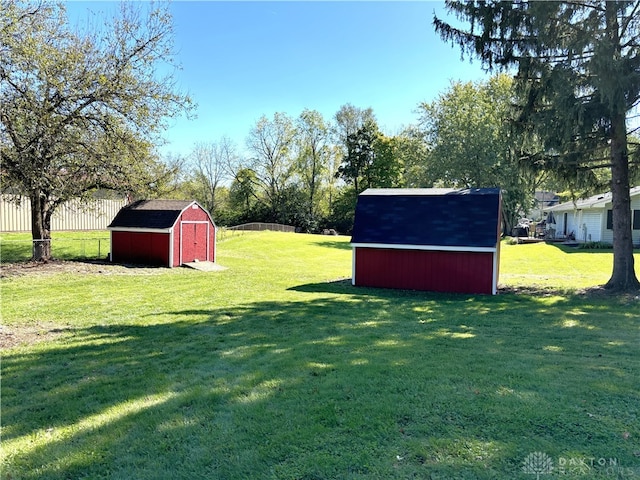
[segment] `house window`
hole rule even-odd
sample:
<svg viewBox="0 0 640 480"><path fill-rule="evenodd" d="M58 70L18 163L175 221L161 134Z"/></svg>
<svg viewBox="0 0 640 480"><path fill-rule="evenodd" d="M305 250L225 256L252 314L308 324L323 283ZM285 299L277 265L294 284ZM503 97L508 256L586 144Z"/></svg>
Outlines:
<svg viewBox="0 0 640 480"><path fill-rule="evenodd" d="M640 210L633 210L632 213L632 229L635 230L640 230ZM607 224L606 228L610 230L612 229L612 210L608 210L607 213Z"/></svg>

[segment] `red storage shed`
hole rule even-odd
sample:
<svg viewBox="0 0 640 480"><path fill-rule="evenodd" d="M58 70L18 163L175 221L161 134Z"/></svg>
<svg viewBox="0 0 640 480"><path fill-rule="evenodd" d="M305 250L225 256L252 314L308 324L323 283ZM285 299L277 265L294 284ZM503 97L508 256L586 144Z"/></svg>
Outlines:
<svg viewBox="0 0 640 480"><path fill-rule="evenodd" d="M448 189L369 189L358 195L352 240L353 257L352 274L352 285L360 286L478 294L497 294L501 216L501 192L496 188L458 190Z"/></svg>
<svg viewBox="0 0 640 480"><path fill-rule="evenodd" d="M195 261L215 261L216 245L216 227L209 213L195 201L167 200L141 200L126 206L121 209L108 227L111 233L111 261L119 263L129 263L173 267Z"/></svg>

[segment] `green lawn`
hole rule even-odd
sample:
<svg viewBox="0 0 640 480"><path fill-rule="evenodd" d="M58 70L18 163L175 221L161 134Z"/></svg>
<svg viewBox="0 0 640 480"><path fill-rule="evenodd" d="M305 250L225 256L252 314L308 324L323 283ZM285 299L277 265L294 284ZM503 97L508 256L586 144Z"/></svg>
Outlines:
<svg viewBox="0 0 640 480"><path fill-rule="evenodd" d="M105 259L110 249L110 236L108 231L94 231L68 232L53 232L52 236L51 245L56 258L65 260L74 259ZM32 238L31 233L1 233L0 238L0 263L18 262L29 260L32 254Z"/></svg>
<svg viewBox="0 0 640 480"><path fill-rule="evenodd" d="M640 478L640 299L585 293L577 290L607 281L611 267L611 252L566 250L551 245L503 245L500 276L503 292L496 296L451 295L357 288L350 286L351 252L347 238L260 232L227 237L218 243L219 263L229 269L209 274L187 269L104 269L90 273L47 273L5 277L1 280L3 329L11 333L29 332L30 342L2 351L2 479L237 479L250 478L283 479L453 479Z"/></svg>

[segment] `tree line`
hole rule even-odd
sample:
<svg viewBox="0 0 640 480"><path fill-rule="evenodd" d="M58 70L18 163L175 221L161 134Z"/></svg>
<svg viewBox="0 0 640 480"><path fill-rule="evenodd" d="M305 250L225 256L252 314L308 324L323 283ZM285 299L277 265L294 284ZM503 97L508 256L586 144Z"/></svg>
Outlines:
<svg viewBox="0 0 640 480"><path fill-rule="evenodd" d="M640 1L534 2L446 2L447 9L470 27L455 27L434 16L433 26L442 39L460 47L464 55L476 57L495 75L483 83L455 82L435 100L417 105L418 121L396 135L382 133L372 110L346 104L329 120L314 110L305 110L295 119L284 113L258 119L248 132L246 159L227 138L203 139L186 158L159 156L156 148L169 119L194 110L192 99L176 89L172 18L167 5L124 2L110 25L86 31L68 26L64 5L46 1L6 0L0 13L0 176L2 187L29 196L33 208L32 235L37 240L36 260L50 257L51 214L68 199L90 196L97 190L113 190L141 197L184 195L198 199L222 225L261 220L291 224L311 233L329 227L348 234L358 193L369 187L501 187L504 198L503 219L507 232L519 215L529 211L535 189L542 186L571 190L576 196L609 188L613 194L614 269L607 287L624 290L640 289L634 270L629 189L638 178L639 153L632 118L640 101Z"/></svg>
<svg viewBox="0 0 640 480"><path fill-rule="evenodd" d="M331 119L325 119L318 111L306 109L295 119L284 113L275 113L271 119L263 115L251 129L247 138L247 155L240 157L237 146L226 138L197 144L181 162L184 167L178 180L166 187L175 190L170 194L196 198L209 210L220 224L232 225L253 221L285 223L310 233L332 228L345 234L351 231L357 195L367 188L405 188L448 187L456 188L501 187L504 197L503 219L506 231L510 231L519 216L527 214L533 206L535 190L546 177L518 160L526 142L512 129L513 105L515 93L510 77L502 74L483 82L455 82L433 102L417 104L418 121L394 136L381 132L373 109L344 104Z"/></svg>

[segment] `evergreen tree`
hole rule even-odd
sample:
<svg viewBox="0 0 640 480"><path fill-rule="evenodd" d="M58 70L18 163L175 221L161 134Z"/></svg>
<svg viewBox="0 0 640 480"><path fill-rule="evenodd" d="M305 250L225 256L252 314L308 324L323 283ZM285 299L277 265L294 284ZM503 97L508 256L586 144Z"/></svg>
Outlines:
<svg viewBox="0 0 640 480"><path fill-rule="evenodd" d="M434 18L434 27L443 39L461 46L463 52L479 56L486 68L516 68L516 85L524 101L520 105L520 126L543 141L544 150L529 156L566 180L570 178L593 182L597 176L590 174L602 168L610 169L613 204L613 237L614 263L611 277L605 287L616 290L636 290L640 288L634 268L630 199L630 165L640 159L630 157L627 136L626 116L640 101L640 1L526 2L490 2L478 1L456 2L448 0L445 5L460 19L470 22L470 29L456 28L440 19Z"/></svg>

